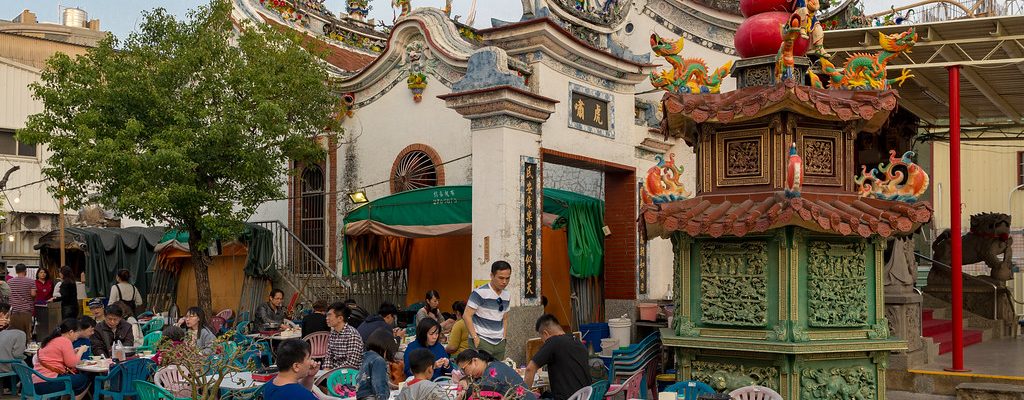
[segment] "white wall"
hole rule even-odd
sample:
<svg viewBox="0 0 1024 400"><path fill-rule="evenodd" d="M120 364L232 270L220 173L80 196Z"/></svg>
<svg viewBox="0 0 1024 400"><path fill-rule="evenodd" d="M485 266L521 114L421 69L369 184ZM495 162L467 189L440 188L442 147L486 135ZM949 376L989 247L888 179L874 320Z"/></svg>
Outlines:
<svg viewBox="0 0 1024 400"><path fill-rule="evenodd" d="M0 58L0 93L4 94L0 104L0 128L13 129L24 128L29 115L40 113L43 109L42 103L34 99L28 85L39 79L38 71L33 68ZM39 145L36 157L26 157L6 155L0 155L0 176L14 165L22 168L12 174L7 184L8 188L20 186L41 179L43 163L50 157L51 153L46 146ZM17 203L5 204L6 211L55 213L59 211L58 202L47 192L46 188L49 182L32 185L7 194L12 203L17 196L21 200Z"/></svg>

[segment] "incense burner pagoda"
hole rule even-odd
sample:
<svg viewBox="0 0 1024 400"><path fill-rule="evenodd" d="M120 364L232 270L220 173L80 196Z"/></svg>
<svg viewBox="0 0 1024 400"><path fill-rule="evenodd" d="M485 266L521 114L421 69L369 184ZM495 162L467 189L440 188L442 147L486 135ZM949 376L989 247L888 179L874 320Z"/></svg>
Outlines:
<svg viewBox="0 0 1024 400"><path fill-rule="evenodd" d="M697 153L697 195L687 199L645 204L641 217L648 237L668 237L673 241L676 309L673 326L662 331L663 344L674 349L678 380L700 380L723 392L754 384L772 388L788 399L884 399L888 352L907 348L906 342L891 336L885 312L883 253L887 239L909 235L933 216L929 203L917 201L929 178L909 157L892 154L888 163L870 172L854 166L854 140L860 132L877 132L897 106L898 94L885 83L880 90L852 90L840 87L822 88L817 78L792 77L769 83L741 79L738 90L724 93L671 93L664 95L664 134L683 138ZM738 62L733 76L774 76L781 63ZM797 57L789 66L811 65L807 58Z"/></svg>

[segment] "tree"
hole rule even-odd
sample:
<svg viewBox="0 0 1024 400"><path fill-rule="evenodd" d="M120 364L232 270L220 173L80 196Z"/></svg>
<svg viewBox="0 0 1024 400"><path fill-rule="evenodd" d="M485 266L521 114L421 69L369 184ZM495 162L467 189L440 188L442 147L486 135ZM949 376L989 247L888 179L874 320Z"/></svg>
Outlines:
<svg viewBox="0 0 1024 400"><path fill-rule="evenodd" d="M211 312L211 298L208 271L211 259L205 250L216 238L234 238L244 230L244 223L261 203L280 196L290 161L302 162L322 159L326 152L320 141L336 141L338 125L332 115L338 101L328 88L328 77L316 55L302 48L297 33L288 34L264 25L231 21L231 5L225 0L218 0L189 12L187 19L179 21L162 9L144 13L142 25L123 41L110 36L86 54L73 59L59 53L48 61L39 82L32 85L33 95L44 103L44 112L30 116L25 128L18 133L18 141L47 144L53 153L42 173L60 185L49 190L66 199L71 208L94 202L150 225L161 224L187 231L198 291L199 307Z"/></svg>

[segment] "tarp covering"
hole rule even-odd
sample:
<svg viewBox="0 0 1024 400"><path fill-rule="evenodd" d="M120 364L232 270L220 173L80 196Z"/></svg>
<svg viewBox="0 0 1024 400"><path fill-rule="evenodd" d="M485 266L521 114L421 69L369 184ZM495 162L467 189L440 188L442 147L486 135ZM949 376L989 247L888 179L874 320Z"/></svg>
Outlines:
<svg viewBox="0 0 1024 400"><path fill-rule="evenodd" d="M273 258L273 233L268 229L255 224L246 223L244 232L237 239L246 245L248 250L244 271L246 276L264 279L276 279L277 272L272 264ZM190 252L189 242L189 235L188 231L168 230L161 237L155 251L159 253L174 251L188 253ZM227 243L223 246L231 247Z"/></svg>
<svg viewBox="0 0 1024 400"><path fill-rule="evenodd" d="M343 249L343 275L379 270L407 268L409 239L454 235L471 234L472 210L472 186L442 186L407 191L380 198L350 212L344 219L345 245ZM603 258L603 236L602 232L604 204L601 200L567 191L545 188L543 192L543 209L545 222L555 228L568 227L571 272L573 276L584 278L600 275Z"/></svg>
<svg viewBox="0 0 1024 400"><path fill-rule="evenodd" d="M102 297L108 297L108 291L115 281L114 277L119 269L127 269L131 274L132 281L144 298L148 292L150 280L147 270L155 256L154 249L159 240L166 229L161 227L97 228L87 228L67 227L65 231L65 243L74 244L86 254L85 263L86 285L89 293ZM59 231L52 231L40 238L39 243L35 248L59 248Z"/></svg>

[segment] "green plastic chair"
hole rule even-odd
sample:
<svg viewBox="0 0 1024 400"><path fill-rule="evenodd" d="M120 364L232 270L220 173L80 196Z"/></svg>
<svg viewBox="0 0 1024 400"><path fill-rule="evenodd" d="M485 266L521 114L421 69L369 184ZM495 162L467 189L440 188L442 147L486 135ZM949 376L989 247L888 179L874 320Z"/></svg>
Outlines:
<svg viewBox="0 0 1024 400"><path fill-rule="evenodd" d="M143 380L136 380L132 383L135 385L139 400L186 400L189 398L181 398L175 397L165 389Z"/></svg>
<svg viewBox="0 0 1024 400"><path fill-rule="evenodd" d="M165 324L165 319L155 318L145 323L141 328L142 333L145 335L149 335L150 333L163 331L162 330Z"/></svg>
<svg viewBox="0 0 1024 400"><path fill-rule="evenodd" d="M150 351L155 352L157 344L159 343L162 337L162 331L157 331L146 334L144 337L143 345L137 348L138 352L145 351Z"/></svg>
<svg viewBox="0 0 1024 400"><path fill-rule="evenodd" d="M327 382L327 388L330 394L334 396L347 397L347 395L338 391L341 386L347 386L356 387L358 376L358 370L343 368L334 371L329 374Z"/></svg>

